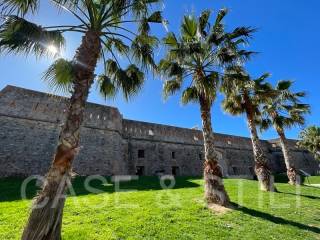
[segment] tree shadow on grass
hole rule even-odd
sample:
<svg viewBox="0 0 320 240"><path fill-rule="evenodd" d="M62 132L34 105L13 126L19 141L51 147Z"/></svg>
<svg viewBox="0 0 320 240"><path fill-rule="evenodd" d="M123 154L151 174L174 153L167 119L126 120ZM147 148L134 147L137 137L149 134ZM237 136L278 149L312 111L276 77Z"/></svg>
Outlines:
<svg viewBox="0 0 320 240"><path fill-rule="evenodd" d="M310 226L297 222L290 220L285 219L280 217L277 217L271 214L263 212L253 209L248 208L243 206L241 206L236 203L231 203L235 206L234 208L235 210L243 212L245 214L250 215L250 216L259 218L275 223L275 224L288 225L298 228L302 230L310 231L315 233L320 234L320 228L314 226Z"/></svg>
<svg viewBox="0 0 320 240"><path fill-rule="evenodd" d="M320 199L320 197L311 195L307 195L294 193L291 193L278 191L278 193L282 193L287 195L291 195L299 197L303 197L311 199L316 200Z"/></svg>
<svg viewBox="0 0 320 240"><path fill-rule="evenodd" d="M122 181L117 184L108 177L104 177L100 176L99 178L93 178L89 182L86 177L77 177L72 180L72 188L68 191L73 195L78 196L101 193L112 193L117 192L116 189L120 189L117 191L145 191L158 190L171 189L190 188L194 188L199 187L199 184L192 182L192 180L196 180L200 178L192 177L178 177L173 180L166 180L161 183L159 177L149 177L143 176L136 180L126 181ZM40 188L40 187L36 180L32 180L27 184L26 191L22 191L23 178L7 178L3 179L0 179L0 202L20 200L22 199L22 192L25 192L25 199L32 199L36 195ZM87 179L87 183L91 188L86 187L86 180ZM105 179L105 181L101 180Z"/></svg>
<svg viewBox="0 0 320 240"><path fill-rule="evenodd" d="M304 187L317 189L320 190L320 187L316 186L308 185L303 185Z"/></svg>

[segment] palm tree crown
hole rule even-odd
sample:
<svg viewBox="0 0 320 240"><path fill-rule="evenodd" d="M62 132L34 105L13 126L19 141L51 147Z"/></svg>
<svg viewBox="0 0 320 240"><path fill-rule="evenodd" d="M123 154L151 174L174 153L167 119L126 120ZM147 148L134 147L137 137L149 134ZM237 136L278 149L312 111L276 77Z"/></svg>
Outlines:
<svg viewBox="0 0 320 240"><path fill-rule="evenodd" d="M255 119L261 114L259 109L261 102L271 94L271 85L266 81L270 74L266 73L255 79L254 79L247 73L243 67L239 66L232 66L227 68L223 77L223 82L221 86L221 91L225 94L225 98L222 103L222 106L224 110L233 115L240 115L244 113L248 113L248 110L251 110L253 115Z"/></svg>
<svg viewBox="0 0 320 240"><path fill-rule="evenodd" d="M313 153L316 159L320 160L320 127L314 126L310 126L302 131L299 136L300 139L298 143L298 146L302 148L306 149L312 153Z"/></svg>
<svg viewBox="0 0 320 240"><path fill-rule="evenodd" d="M156 65L153 58L153 52L158 43L157 37L150 35L150 23L166 23L163 19L160 11L151 11L153 5L159 3L159 0L49 0L53 5L70 13L80 23L77 25L67 25L43 27L26 20L25 17L28 12L34 13L39 9L40 1L34 0L5 0L0 5L3 19L3 23L0 26L0 52L12 53L34 54L39 57L45 55L53 55L48 46L55 46L59 52L65 46L65 40L62 33L69 32L76 32L80 33L92 32L98 35L100 48L100 59L104 66L104 72L96 76L100 91L105 96L114 96L118 90L122 90L125 98L127 99L141 88L144 78L144 71L150 67L154 69ZM50 86L59 90L70 90L74 73L73 69L76 62L58 58L44 75ZM120 57L124 57L127 61L119 61ZM137 31L132 30L136 27L137 25Z"/></svg>
<svg viewBox="0 0 320 240"><path fill-rule="evenodd" d="M207 10L202 13L199 18L191 15L183 18L179 38L174 33L170 33L162 40L168 49L167 55L160 63L160 70L168 79L164 85L164 95L167 97L179 90L185 85L186 87L183 92L181 100L184 104L194 101L205 101L210 106L215 98L218 84L220 80L221 72L224 66L238 62L249 57L251 53L238 48L241 43L246 43L248 39L255 30L248 27L239 27L230 32L226 32L224 24L222 22L227 13L227 9L223 9L218 12L213 25L210 25L209 20L211 12ZM191 76L191 82L184 84L183 80L187 81Z"/></svg>
<svg viewBox="0 0 320 240"><path fill-rule="evenodd" d="M273 89L274 93L271 98L266 98L261 107L262 114L261 129L263 130L269 128L272 124L279 133L283 133L284 128L290 128L296 125L304 125L305 121L304 115L310 112L310 105L301 103L300 99L305 96L305 92L294 92L291 90L293 82L291 81L279 81L275 88Z"/></svg>

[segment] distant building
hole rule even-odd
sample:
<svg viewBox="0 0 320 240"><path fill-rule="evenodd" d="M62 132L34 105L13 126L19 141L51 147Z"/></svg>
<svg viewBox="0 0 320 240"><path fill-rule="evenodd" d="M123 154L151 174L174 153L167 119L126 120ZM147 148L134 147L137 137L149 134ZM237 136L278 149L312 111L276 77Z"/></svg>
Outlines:
<svg viewBox="0 0 320 240"><path fill-rule="evenodd" d="M94 174L105 175L150 175L167 174L191 176L197 176L202 175L204 157L202 132L194 129L188 129L124 119L117 108L88 103L86 109L84 125L81 130L81 143L83 147L74 162L74 171L80 175L90 175ZM11 86L7 86L0 93L0 176L26 176L34 174L46 174L53 156L61 126L65 118L68 102L65 98ZM252 177L254 173L254 165L251 142L249 138L220 134L215 134L215 143L219 156L219 162L225 176L235 176ZM296 167L314 175L320 168L310 153L297 148L294 140L290 140L290 146ZM285 166L278 139L261 142L274 172L285 172Z"/></svg>

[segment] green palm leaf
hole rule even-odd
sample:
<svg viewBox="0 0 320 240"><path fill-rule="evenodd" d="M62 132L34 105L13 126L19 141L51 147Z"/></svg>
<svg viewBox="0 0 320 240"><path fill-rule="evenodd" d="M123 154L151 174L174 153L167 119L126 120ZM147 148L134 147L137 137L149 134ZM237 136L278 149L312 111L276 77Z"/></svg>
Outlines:
<svg viewBox="0 0 320 240"><path fill-rule="evenodd" d="M186 104L192 102L198 102L199 100L198 92L196 88L197 87L189 87L185 89L182 93L182 95L181 100L182 104Z"/></svg>
<svg viewBox="0 0 320 240"><path fill-rule="evenodd" d="M112 81L108 76L104 75L99 75L97 78L98 89L100 93L105 99L109 98L113 98L115 97L117 92L117 88L116 87Z"/></svg>
<svg viewBox="0 0 320 240"><path fill-rule="evenodd" d="M166 99L171 95L172 95L176 92L180 90L181 86L181 81L179 79L176 79L172 80L168 80L164 83L163 90L163 94L165 99Z"/></svg>
<svg viewBox="0 0 320 240"><path fill-rule="evenodd" d="M184 16L182 26L181 24L181 29L182 35L184 39L188 40L192 39L196 37L197 31L198 25L197 27L197 22L194 16Z"/></svg>
<svg viewBox="0 0 320 240"><path fill-rule="evenodd" d="M65 41L60 31L48 31L37 25L17 16L8 16L5 21L0 27L0 51L11 53L9 52L29 54L33 53L38 56L47 55L55 55L58 53L52 53L49 49L48 51L48 46L54 45L60 52L64 45Z"/></svg>
<svg viewBox="0 0 320 240"><path fill-rule="evenodd" d="M298 146L305 149L309 151L314 155L316 159L320 160L320 128L316 126L310 126L302 131L299 135L299 139Z"/></svg>
<svg viewBox="0 0 320 240"><path fill-rule="evenodd" d="M206 10L202 12L200 16L198 22L199 20L199 26L198 24L200 34L204 35L202 36L207 36L207 32L209 31L205 30L210 28L210 26L209 21L208 23L211 13L211 11L210 10Z"/></svg>
<svg viewBox="0 0 320 240"><path fill-rule="evenodd" d="M19 15L23 15L30 11L34 13L38 8L40 3L40 1L38 0L3 0L1 4L0 5L1 10L2 8L2 12L9 14L13 12L17 12Z"/></svg>
<svg viewBox="0 0 320 240"><path fill-rule="evenodd" d="M130 100L130 97L135 96L141 89L143 85L144 81L144 74L139 69L136 65L130 64L126 70L123 70L119 69L116 74L116 76L114 80L114 84L121 90L126 100Z"/></svg>
<svg viewBox="0 0 320 240"><path fill-rule="evenodd" d="M62 59L57 59L47 70L43 75L43 79L54 92L70 93L72 89L75 72L74 71L73 63L64 59L60 58Z"/></svg>

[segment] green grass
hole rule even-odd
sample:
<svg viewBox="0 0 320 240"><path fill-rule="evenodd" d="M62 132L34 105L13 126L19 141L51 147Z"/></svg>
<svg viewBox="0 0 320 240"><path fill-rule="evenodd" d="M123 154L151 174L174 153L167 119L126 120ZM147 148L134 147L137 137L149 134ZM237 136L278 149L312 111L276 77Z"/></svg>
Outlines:
<svg viewBox="0 0 320 240"><path fill-rule="evenodd" d="M310 184L320 184L320 176L311 176L313 177L309 177L309 180ZM308 184L308 181L307 180L303 181Z"/></svg>
<svg viewBox="0 0 320 240"><path fill-rule="evenodd" d="M92 181L90 185L101 190L99 194L92 194L85 190L83 178L74 179L73 188L77 195L68 197L65 208L63 222L63 239L87 240L94 239L177 239L181 240L188 239L279 239L283 240L288 239L320 239L320 188L303 186L299 190L284 183L276 183L279 193L263 193L258 190L257 181L230 179L226 179L225 184L232 202L240 206L234 210L222 215L213 214L205 206L202 198L203 192L203 181L199 178L177 178L175 189L162 190L158 178L144 177L137 181L126 182L119 184L122 189L136 189L136 191L114 192L115 187L111 182L104 184L98 181ZM27 190L27 200L21 200L20 191L22 180L18 179L0 179L0 240L19 239L25 222L27 218L32 196L36 193L35 181L31 182ZM312 177L312 183L320 183L320 177Z"/></svg>

